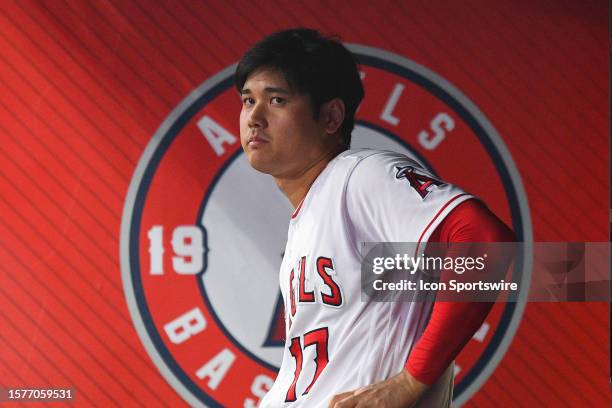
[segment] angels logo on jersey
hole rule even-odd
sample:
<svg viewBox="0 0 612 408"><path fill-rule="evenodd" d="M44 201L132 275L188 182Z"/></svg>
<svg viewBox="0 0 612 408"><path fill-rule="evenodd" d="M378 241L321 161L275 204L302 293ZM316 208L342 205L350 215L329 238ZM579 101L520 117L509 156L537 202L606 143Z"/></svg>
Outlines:
<svg viewBox="0 0 612 408"><path fill-rule="evenodd" d="M406 179L410 184L419 194L423 199L427 196L428 192L428 188L432 186L439 186L445 184L440 181L419 173L415 171L415 168L411 166L406 166L402 167L397 167L397 171L395 177L397 179Z"/></svg>
<svg viewBox="0 0 612 408"><path fill-rule="evenodd" d="M122 221L121 242L121 266L125 294L136 330L153 362L172 387L191 405L255 407L272 384L283 353L285 331L278 275L292 209L270 178L251 169L240 147L238 123L240 102L232 83L233 65L206 81L177 106L156 132L139 161L128 192ZM436 74L405 58L371 47L348 45L359 61L366 97L358 111L352 147L372 147L398 151L414 158L432 173L482 198L501 218L512 225L520 241L530 241L531 229L525 197L518 173L499 135L478 109L462 93ZM504 355L519 322L524 304L498 304L457 360L454 401L457 406L464 402L483 384ZM416 185L424 198L429 186L438 180L426 179L409 169L399 169L396 176ZM528 285L529 272L525 263L521 286Z"/></svg>

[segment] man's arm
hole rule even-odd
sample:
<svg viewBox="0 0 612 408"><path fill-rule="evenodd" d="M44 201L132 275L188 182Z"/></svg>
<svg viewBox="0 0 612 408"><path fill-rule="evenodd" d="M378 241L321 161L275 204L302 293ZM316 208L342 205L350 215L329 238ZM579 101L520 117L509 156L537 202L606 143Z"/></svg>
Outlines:
<svg viewBox="0 0 612 408"><path fill-rule="evenodd" d="M473 303L443 302L436 302L433 308L431 318L423 333L411 352L406 365L406 369L392 378L366 387L336 395L330 402L329 407L340 408L363 406L391 407L395 408L413 406L427 389L439 378L482 324L494 303L487 302ZM516 240L511 230L493 214L479 200L471 199L457 206L442 222L430 237L429 242L507 242ZM496 262L492 258L488 262Z"/></svg>

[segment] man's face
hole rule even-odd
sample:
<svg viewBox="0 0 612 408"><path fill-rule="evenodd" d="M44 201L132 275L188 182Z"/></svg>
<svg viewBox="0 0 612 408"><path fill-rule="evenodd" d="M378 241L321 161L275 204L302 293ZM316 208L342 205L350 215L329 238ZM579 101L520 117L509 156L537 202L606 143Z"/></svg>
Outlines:
<svg viewBox="0 0 612 408"><path fill-rule="evenodd" d="M315 119L310 98L291 89L281 73L275 70L257 70L248 77L241 92L242 106L240 117L240 127L241 143L252 167L259 171L281 178L291 178L299 175L308 168L325 153L326 132L321 119Z"/></svg>

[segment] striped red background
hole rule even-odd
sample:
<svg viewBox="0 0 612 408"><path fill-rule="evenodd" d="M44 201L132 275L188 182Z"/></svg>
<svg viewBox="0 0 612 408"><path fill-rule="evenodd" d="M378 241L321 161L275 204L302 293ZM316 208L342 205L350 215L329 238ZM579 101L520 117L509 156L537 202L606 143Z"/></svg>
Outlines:
<svg viewBox="0 0 612 408"><path fill-rule="evenodd" d="M609 56L608 7L605 1L501 0L362 2L285 1L274 2L67 0L20 1L4 0L0 3L0 164L0 386L75 386L81 406L135 405L152 406L185 404L156 371L135 333L124 301L119 268L119 229L124 198L136 164L151 136L170 111L192 90L209 77L237 60L249 45L266 34L282 28L304 25L339 34L344 41L374 46L406 56L440 74L465 93L492 122L508 146L526 186L536 241L604 241L608 240L609 160L608 60ZM518 332L503 362L468 406L609 406L608 305L601 303L582 304L529 304Z"/></svg>

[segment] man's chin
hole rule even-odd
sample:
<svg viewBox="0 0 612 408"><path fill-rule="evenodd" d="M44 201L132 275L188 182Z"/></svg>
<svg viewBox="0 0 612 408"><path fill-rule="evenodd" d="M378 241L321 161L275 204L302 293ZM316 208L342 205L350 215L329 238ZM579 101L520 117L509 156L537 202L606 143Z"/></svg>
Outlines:
<svg viewBox="0 0 612 408"><path fill-rule="evenodd" d="M262 160L257 154L248 155L248 160L251 167L259 172L266 174L272 174L273 170L270 161L266 160Z"/></svg>

